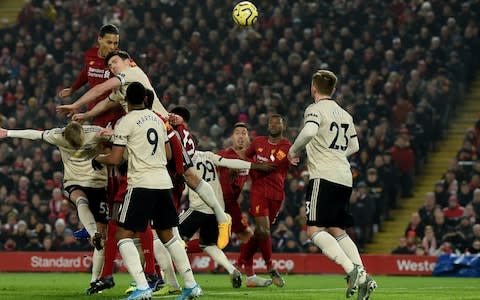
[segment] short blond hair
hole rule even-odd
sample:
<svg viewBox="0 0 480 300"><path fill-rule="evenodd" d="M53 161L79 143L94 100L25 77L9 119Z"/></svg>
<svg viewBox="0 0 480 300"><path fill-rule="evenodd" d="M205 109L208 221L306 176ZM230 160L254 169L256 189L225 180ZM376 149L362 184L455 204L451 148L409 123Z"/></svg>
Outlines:
<svg viewBox="0 0 480 300"><path fill-rule="evenodd" d="M79 148L83 145L84 141L84 132L83 128L81 124L77 122L70 122L65 128L64 132L64 136L67 141L71 146L75 148Z"/></svg>
<svg viewBox="0 0 480 300"><path fill-rule="evenodd" d="M312 77L312 83L318 93L326 95L331 95L336 87L337 81L338 80L335 74L332 72L328 70L318 70Z"/></svg>

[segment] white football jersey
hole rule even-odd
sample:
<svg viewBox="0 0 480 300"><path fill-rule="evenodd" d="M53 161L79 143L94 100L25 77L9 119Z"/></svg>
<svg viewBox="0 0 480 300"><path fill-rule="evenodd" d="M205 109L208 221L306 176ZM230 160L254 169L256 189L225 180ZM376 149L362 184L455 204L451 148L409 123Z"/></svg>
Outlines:
<svg viewBox="0 0 480 300"><path fill-rule="evenodd" d="M222 157L212 152L195 151L192 160L196 171L199 176L209 184L210 184L215 193L215 195L222 208L225 208L224 202L223 193L220 182L219 175L216 167L219 161L223 159ZM207 205L205 203L195 191L189 188L188 192L189 194L189 207L197 211L209 214L214 214L213 210Z"/></svg>
<svg viewBox="0 0 480 300"><path fill-rule="evenodd" d="M122 105L125 111L128 112L128 104L125 98L127 89L130 83L135 82L140 82L145 88L153 91L154 95L154 99L153 103L152 110L158 113L164 117L168 117L168 113L159 100L156 93L147 76L142 69L137 66L128 68L116 76L121 82L121 86L113 91L109 96L109 99L113 101L118 102Z"/></svg>
<svg viewBox="0 0 480 300"><path fill-rule="evenodd" d="M166 167L167 161L165 149L165 145L168 141L167 133L164 122L153 112L147 109L141 110L133 110L123 117L118 121L114 131L114 137L113 144L119 146L125 146L128 154L128 169L127 173L128 187L133 188L168 189L173 187L172 182Z"/></svg>
<svg viewBox="0 0 480 300"><path fill-rule="evenodd" d="M97 133L101 130L101 127L88 125L84 125L84 145L79 149L73 148L64 137L64 128L56 128L49 130L45 130L42 134L42 139L49 143L57 146L60 151L64 167L64 186L77 185L85 187L90 187L99 188L107 186L107 169L105 166L100 170L94 170L92 166L92 159L100 153L99 143L104 142L105 138L97 137Z"/></svg>
<svg viewBox="0 0 480 300"><path fill-rule="evenodd" d="M322 178L340 184L347 186L352 186L352 175L349 162L347 158L347 150L353 139L357 139L357 136L352 116L342 108L334 100L321 100L322 101L309 105L305 111L304 118L304 123L313 122L319 126L316 136L306 145L306 149L308 160L307 166L310 174L310 179L317 178Z"/></svg>

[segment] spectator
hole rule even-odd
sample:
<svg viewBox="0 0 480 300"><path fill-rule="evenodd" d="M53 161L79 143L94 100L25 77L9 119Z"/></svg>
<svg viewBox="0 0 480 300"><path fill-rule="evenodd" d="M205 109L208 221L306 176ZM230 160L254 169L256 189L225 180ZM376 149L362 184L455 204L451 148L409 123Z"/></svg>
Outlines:
<svg viewBox="0 0 480 300"><path fill-rule="evenodd" d="M400 237L398 243L397 247L393 250L392 250L391 254L405 254L410 255L414 254L414 250L413 252L407 245L407 239L404 237Z"/></svg>
<svg viewBox="0 0 480 300"><path fill-rule="evenodd" d="M398 136L393 147L391 148L392 158L396 163L399 167L401 172L400 179L403 197L411 197L413 194L413 177L415 156L413 151L410 146L410 142L403 137L402 136Z"/></svg>
<svg viewBox="0 0 480 300"><path fill-rule="evenodd" d="M458 225L460 221L460 218L463 216L464 212L464 207L460 206L456 195L451 195L449 198L448 202L448 206L443 209L443 211L446 221L447 225L454 227Z"/></svg>
<svg viewBox="0 0 480 300"><path fill-rule="evenodd" d="M428 225L427 227L426 225L424 232L424 236L422 240L422 245L425 251L428 255L434 255L434 254L437 249L437 241L434 234L433 227Z"/></svg>
<svg viewBox="0 0 480 300"><path fill-rule="evenodd" d="M424 206L421 207L418 211L418 213L421 219L422 226L431 225L433 225L434 221L434 212L436 207L435 194L432 192L427 192L425 195L425 201ZM428 248L425 248L427 251L428 253Z"/></svg>

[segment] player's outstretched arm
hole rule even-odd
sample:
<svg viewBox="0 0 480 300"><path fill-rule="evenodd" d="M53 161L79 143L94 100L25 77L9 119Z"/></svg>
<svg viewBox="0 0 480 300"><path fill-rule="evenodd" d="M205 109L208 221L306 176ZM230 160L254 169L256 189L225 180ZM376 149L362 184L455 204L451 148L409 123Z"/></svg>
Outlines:
<svg viewBox="0 0 480 300"><path fill-rule="evenodd" d="M112 101L107 98L106 98L95 105L95 107L88 111L84 113L75 113L72 117L73 122L74 121L81 122L87 121L86 120L94 118L98 116L112 108L120 105L118 102Z"/></svg>
<svg viewBox="0 0 480 300"><path fill-rule="evenodd" d="M42 137L43 131L27 129L25 130L9 130L2 128L0 128L0 138L5 138L9 137L14 138L21 138L33 140L37 140L42 139Z"/></svg>
<svg viewBox="0 0 480 300"><path fill-rule="evenodd" d="M79 111L82 106L87 104L96 99L103 94L113 89L121 86L120 80L116 77L112 77L106 81L101 84L95 86L89 90L84 94L75 102L69 105L63 105L57 106L57 111L69 115L73 114Z"/></svg>
<svg viewBox="0 0 480 300"><path fill-rule="evenodd" d="M232 169L253 169L263 171L267 171L265 172L271 171L277 167L273 164L265 163L252 163L244 160L238 159L231 159L225 158L219 155L212 152L208 152L212 161L213 161L215 165Z"/></svg>

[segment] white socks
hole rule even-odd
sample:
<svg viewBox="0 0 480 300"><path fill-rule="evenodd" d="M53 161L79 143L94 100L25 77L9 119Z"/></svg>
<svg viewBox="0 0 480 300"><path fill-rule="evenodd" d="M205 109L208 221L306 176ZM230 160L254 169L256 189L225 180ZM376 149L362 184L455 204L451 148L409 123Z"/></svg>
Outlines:
<svg viewBox="0 0 480 300"><path fill-rule="evenodd" d="M78 212L79 219L91 237L93 237L97 231L97 229L96 222L92 213L89 208L89 204L88 199L82 196L81 196L76 199L77 212Z"/></svg>
<svg viewBox="0 0 480 300"><path fill-rule="evenodd" d="M174 287L179 288L180 286L177 280L175 272L173 266L171 257L169 252L165 246L154 232L154 242L153 240L154 248L154 254L157 261L161 269L164 274L164 276L166 283Z"/></svg>
<svg viewBox="0 0 480 300"><path fill-rule="evenodd" d="M94 249L93 255L92 258L92 273L91 282L93 282L98 279L102 271L104 262L104 249L100 250Z"/></svg>
<svg viewBox="0 0 480 300"><path fill-rule="evenodd" d="M206 252L209 256L213 258L215 262L222 266L227 270L229 274L232 274L235 269L235 268L225 255L223 251L221 250L216 246L208 246L204 248L204 252Z"/></svg>
<svg viewBox="0 0 480 300"><path fill-rule="evenodd" d="M344 233L344 234L336 238L337 241L340 246L348 257L354 264L359 265L363 267L363 263L359 254L358 249L354 242L351 239L347 233Z"/></svg>
<svg viewBox="0 0 480 300"><path fill-rule="evenodd" d="M177 269L179 273L181 273L184 279L184 283L186 288L193 288L196 284L191 267L188 257L184 248L176 237L171 238L173 239L164 244L170 254Z"/></svg>
<svg viewBox="0 0 480 300"><path fill-rule="evenodd" d="M124 263L131 276L132 276L136 283L137 288L142 290L149 288L148 282L147 281L141 264L139 255L137 250L131 238L126 238L118 241L117 244L122 257Z"/></svg>
<svg viewBox="0 0 480 300"><path fill-rule="evenodd" d="M197 187L194 188L195 191L208 206L213 209L218 223L224 223L228 222L228 218L224 210L220 205L218 201L214 191L210 185L205 181L201 179Z"/></svg>
<svg viewBox="0 0 480 300"><path fill-rule="evenodd" d="M351 260L347 256L338 243L334 237L328 233L324 231L320 231L313 234L312 238L311 238L315 245L319 247L325 255L338 264L341 265L347 274L353 270L354 266Z"/></svg>

